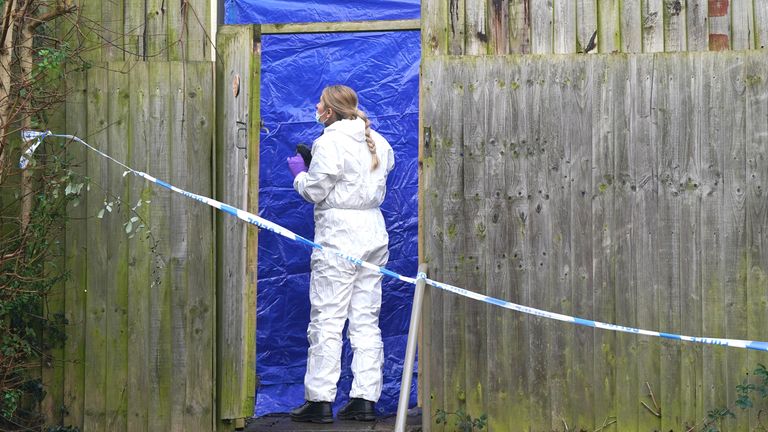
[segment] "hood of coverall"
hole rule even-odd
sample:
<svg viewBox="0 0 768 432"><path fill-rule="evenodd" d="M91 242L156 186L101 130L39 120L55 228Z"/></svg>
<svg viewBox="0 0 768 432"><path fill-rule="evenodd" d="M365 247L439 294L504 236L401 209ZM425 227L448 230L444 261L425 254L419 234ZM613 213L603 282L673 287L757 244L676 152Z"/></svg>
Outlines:
<svg viewBox="0 0 768 432"><path fill-rule="evenodd" d="M324 134L336 131L340 132L356 141L361 142L365 142L365 123L362 119L358 118L353 120L345 119L337 121L324 129Z"/></svg>

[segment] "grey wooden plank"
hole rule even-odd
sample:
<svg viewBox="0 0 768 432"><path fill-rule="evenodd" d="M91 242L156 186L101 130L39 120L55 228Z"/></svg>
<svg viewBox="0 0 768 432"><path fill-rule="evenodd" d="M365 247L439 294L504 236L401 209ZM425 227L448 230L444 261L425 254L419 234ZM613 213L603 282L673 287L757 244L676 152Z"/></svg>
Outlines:
<svg viewBox="0 0 768 432"><path fill-rule="evenodd" d="M731 31L732 49L737 50L746 50L755 48L755 9L766 8L766 4L756 4L751 0L733 0L731 6L731 21L730 25Z"/></svg>
<svg viewBox="0 0 768 432"><path fill-rule="evenodd" d="M765 198L765 183L768 178L768 165L766 151L768 143L768 77L765 73L765 65L766 57L764 53L750 53L747 57L744 75L746 79L746 123L745 127L746 151L746 173L747 185L746 200L747 272L747 335L750 340L765 340L768 328L764 306L768 301L768 237L765 227L768 227L768 203ZM747 367L754 368L763 357L762 353L748 352ZM756 415L750 414L750 428L758 427L760 422Z"/></svg>
<svg viewBox="0 0 768 432"><path fill-rule="evenodd" d="M529 4L528 0L509 0L509 35L510 53L526 54L531 52L531 33Z"/></svg>
<svg viewBox="0 0 768 432"><path fill-rule="evenodd" d="M754 45L756 49L764 49L768 44L768 8L762 7L763 3L758 0L753 0L754 8L754 15L755 27L754 36L755 40Z"/></svg>
<svg viewBox="0 0 768 432"><path fill-rule="evenodd" d="M444 10L447 14L447 28L446 28L448 43L448 49L447 54L456 55L461 55L465 53L466 45L466 0L448 0L448 8Z"/></svg>
<svg viewBox="0 0 768 432"><path fill-rule="evenodd" d="M171 333L172 287L169 261L171 256L169 231L170 227L171 197L173 193L163 188L153 185L149 219L156 236L150 259L152 279L149 291L148 334L149 385L146 395L150 409L148 420L148 430L169 430L171 425L171 393L172 359ZM147 160L148 173L161 180L168 181L171 171L171 161L174 149L169 123L170 81L170 63L157 61L149 63L148 123L146 132L147 150L150 154ZM157 45L159 39L153 39Z"/></svg>
<svg viewBox="0 0 768 432"><path fill-rule="evenodd" d="M704 144L701 125L706 117L703 108L705 99L702 82L705 78L701 65L701 55L690 55L685 61L685 76L690 76L681 94L681 126L685 132L681 138L680 159L680 181L686 184L681 196L680 227L680 246L679 263L681 298L681 333L688 335L702 335L701 285L700 281L702 241L700 228L701 224L701 151ZM702 406L703 360L703 346L699 344L681 344L682 363L680 369L680 402L681 408L679 422L683 427L689 427L696 423L702 411L706 411L706 407Z"/></svg>
<svg viewBox="0 0 768 432"><path fill-rule="evenodd" d="M211 15L212 13L210 0L189 0L184 3L185 7L181 9L184 17L186 26L183 30L185 37L185 59L189 61L210 61L212 58L211 52L215 50L214 43L215 28L211 27L218 25L212 19Z"/></svg>
<svg viewBox="0 0 768 432"><path fill-rule="evenodd" d="M443 117L447 123L442 144L443 162L440 168L443 172L441 183L444 191L443 206L443 232L445 237L443 254L444 276L447 283L457 286L466 286L467 280L464 273L464 267L467 256L467 250L465 242L465 230L470 229L464 222L464 163L463 159L464 147L464 118L466 113L459 101L463 101L467 93L468 79L460 65L451 64L446 76L446 84L451 86L443 90L449 93L449 109L444 109ZM471 300L451 294L443 297L443 367L444 409L449 412L455 412L466 404L466 379L465 358L467 354L465 331L467 317L464 313L465 303Z"/></svg>
<svg viewBox="0 0 768 432"><path fill-rule="evenodd" d="M686 13L686 25L687 51L707 51L709 46L709 34L707 21L708 13L708 0L688 0L685 5Z"/></svg>
<svg viewBox="0 0 768 432"><path fill-rule="evenodd" d="M404 19L400 20L373 20L338 22L321 22L299 23L271 24L260 24L261 35L274 34L326 33L352 32L371 31L390 31L413 30L420 30L422 23L420 19ZM434 11L440 8L443 4L421 3L428 7L431 15L435 15ZM434 24L434 21L430 21L430 26Z"/></svg>
<svg viewBox="0 0 768 432"><path fill-rule="evenodd" d="M169 60L169 44L173 42L169 37L167 22L167 11L164 0L145 0L143 20L145 41L145 58L152 61L165 61Z"/></svg>
<svg viewBox="0 0 768 432"><path fill-rule="evenodd" d="M663 9L663 20L664 48L665 52L678 52L687 50L687 23L686 19L687 11L687 3L676 0L664 0L662 7Z"/></svg>
<svg viewBox="0 0 768 432"><path fill-rule="evenodd" d="M631 2L621 2L621 46L622 52L631 53L639 53L643 52L643 20L641 10L641 2L637 1Z"/></svg>
<svg viewBox="0 0 768 432"><path fill-rule="evenodd" d="M443 54L447 54L449 45L448 30L448 2L437 0L424 0L421 4L421 43L423 56L426 57Z"/></svg>
<svg viewBox="0 0 768 432"><path fill-rule="evenodd" d="M709 51L719 51L732 49L731 32L731 10L733 3L726 1L708 1L708 18L707 18L709 33Z"/></svg>
<svg viewBox="0 0 768 432"><path fill-rule="evenodd" d="M493 173L486 172L486 162L489 143L489 115L493 106L491 96L494 84L489 73L490 64L487 58L481 58L474 65L474 72L469 73L468 67L462 65L461 71L468 74L462 106L465 111L463 131L463 230L465 253L462 272L466 283L464 287L472 291L485 294L488 289L486 278L486 264L488 260L488 227L487 208L488 192L485 188L485 178ZM489 375L487 364L487 326L486 319L492 306L473 300L465 300L463 313L465 317L464 322L466 384L466 411L477 418L483 412L487 399L487 382Z"/></svg>
<svg viewBox="0 0 768 432"><path fill-rule="evenodd" d="M634 176L635 148L647 146L648 124L643 124L643 118L648 119L647 105L650 98L650 68L653 63L648 55L629 56L628 63L629 72L628 81L629 92L625 93L630 99L624 101L624 107L626 135L623 139L617 139L614 160L616 176L615 181L615 202L616 246L617 252L615 274L616 317L620 325L637 327L638 293L639 288L636 279L633 250L637 247L636 214L633 207L636 199L637 184L640 180ZM622 429L633 430L637 428L639 411L637 361L638 337L632 334L616 334L616 420Z"/></svg>
<svg viewBox="0 0 768 432"><path fill-rule="evenodd" d="M548 112L546 88L549 81L548 63L532 60L526 63L524 79L529 118L524 124L528 129L528 137L523 149L527 164L526 184L529 209L525 216L527 236L525 240L528 248L525 255L527 266L527 278L523 298L523 305L544 309L550 290L547 278L547 269L550 261L546 255L552 238L551 226L549 222L550 209L544 207L544 195L548 193L545 145L545 128ZM547 379L547 347L549 343L549 322L541 318L528 316L528 328L524 331L527 337L528 390L529 404L529 420L531 424L546 427L550 424L551 414L548 408L550 402Z"/></svg>
<svg viewBox="0 0 768 432"><path fill-rule="evenodd" d="M664 11L663 10L663 0L646 0L642 2L642 8L641 12L643 29L642 27L643 52L649 53L658 52L663 52L665 49L664 43L665 39Z"/></svg>
<svg viewBox="0 0 768 432"><path fill-rule="evenodd" d="M747 339L747 291L744 271L747 247L745 203L746 197L746 146L745 127L746 121L745 90L746 82L744 76L745 57L743 53L734 52L717 57L723 68L725 118L728 124L726 140L721 142L724 151L723 168L724 201L721 210L721 223L720 230L723 237L721 259L724 265L723 286L725 297L725 333L727 338L740 339ZM736 394L730 390L743 383L753 368L747 362L746 350L728 350L726 358L727 364L727 384L729 405L735 405ZM748 416L737 416L732 426L737 430L748 430Z"/></svg>
<svg viewBox="0 0 768 432"><path fill-rule="evenodd" d="M170 431L188 430L185 421L187 386L194 386L194 377L190 376L188 363L192 354L201 354L194 345L190 346L186 330L191 325L187 314L188 292L194 279L189 278L190 243L198 243L197 239L189 238L197 235L198 231L192 231L190 217L192 212L208 210L196 207L202 205L177 193L168 193L170 223L165 234L169 240L168 270L170 303L170 353L173 366L170 372L170 386L173 390L169 395ZM189 144L200 137L187 134L186 90L186 76L193 65L179 62L169 62L168 119L168 125L172 155L169 159L169 174L166 181L185 190L197 193L203 193L200 189L208 186L198 175L198 171L191 171L187 165L189 158ZM168 54L173 57L179 54L171 50ZM171 13L169 17L169 32L171 27Z"/></svg>
<svg viewBox="0 0 768 432"><path fill-rule="evenodd" d="M440 84L445 82L445 70L442 66L442 60L424 58L424 76L421 82L423 98L423 123L429 134L424 136L424 158L425 234L425 260L429 265L429 275L436 280L444 280L443 245L444 239L442 209L442 170L444 154L442 141L445 135L444 129L447 124L441 117L441 107L448 106L448 101L444 99L449 93L442 91ZM449 295L441 290L430 288L425 299L430 311L428 332L425 332L425 356L429 356L429 369L426 375L424 406L425 418L424 423L425 429L433 424L432 420L435 410L444 406L443 399L444 392L443 381L443 318L442 313L443 297Z"/></svg>
<svg viewBox="0 0 768 432"><path fill-rule="evenodd" d="M553 4L553 24L554 28L553 47L553 52L560 54L568 54L577 52L577 12L576 7L578 3L574 0L555 0Z"/></svg>
<svg viewBox="0 0 768 432"><path fill-rule="evenodd" d="M106 271L108 275L108 283L104 288L107 292L106 322L107 348L106 357L107 373L105 387L107 429L117 431L127 430L127 405L128 341L125 331L128 325L128 240L123 224L135 216L129 211L132 205L128 200L128 186L123 177L124 168L110 161L107 166L108 180L107 186L111 194L117 195L125 204L121 207L121 212L108 215L99 222L105 224L108 231L106 266L96 271ZM126 145L130 123L130 84L128 75L120 72L109 72L108 77L108 92L107 117L110 125L107 131L106 150L109 155L120 161L126 161L128 154ZM121 62L112 62L109 67L118 71L123 70L125 64Z"/></svg>
<svg viewBox="0 0 768 432"><path fill-rule="evenodd" d="M117 61L122 61L124 58L124 11L123 2L109 1L103 1L101 4L101 20L97 21L100 28L100 41L102 45L103 60L108 62Z"/></svg>
<svg viewBox="0 0 768 432"><path fill-rule="evenodd" d="M552 103L546 104L549 115L543 118L542 160L545 164L546 187L539 196L542 209L540 214L546 214L550 239L541 258L546 260L544 268L547 297L543 306L548 310L571 316L573 312L570 302L572 297L569 275L570 271L570 257L572 253L571 236L570 180L567 175L571 164L571 147L573 142L570 128L581 121L578 110L572 111L564 104L566 97L578 76L574 74L573 59L567 56L558 56L550 60L546 96ZM546 351L547 380L550 398L550 429L557 430L568 424L567 418L571 410L567 379L567 350L575 327L548 319L546 328L548 344Z"/></svg>
<svg viewBox="0 0 768 432"><path fill-rule="evenodd" d="M531 19L530 23L531 31L531 46L533 54L549 54L553 53L553 39L554 19L553 2L546 2L538 1L530 4L531 12Z"/></svg>
<svg viewBox="0 0 768 432"><path fill-rule="evenodd" d="M723 290L725 268L720 256L723 246L722 223L722 209L725 199L724 171L724 149L719 143L726 141L727 126L725 98L725 90L726 82L722 65L716 61L717 56L702 56L702 65L708 79L704 84L704 96L709 98L705 105L707 109L707 129L701 132L707 137L701 156L703 194L702 199L702 223L701 227L702 249L701 277L702 295L703 334L710 337L725 337L725 315L724 310L725 294ZM719 390L727 387L726 377L727 371L725 357L726 350L719 347L707 347L704 351L704 360L703 402L705 407L717 406L726 406L727 400L725 392Z"/></svg>
<svg viewBox="0 0 768 432"><path fill-rule="evenodd" d="M85 338L86 284L88 272L87 251L88 203L90 194L85 186L77 206L70 206L67 213L69 218L65 232L65 255L66 267L71 276L64 282L65 296L65 318L67 322L66 332L67 336L64 347L64 407L66 407L64 418L65 424L82 425L84 413L84 386L85 364L84 360ZM70 94L65 103L66 115L66 128L68 132L77 136L87 135L87 116L83 114L87 112L86 99L87 77L85 72L72 75L70 83ZM82 146L71 146L68 151L72 157L74 169L83 180L87 175L87 149Z"/></svg>
<svg viewBox="0 0 768 432"><path fill-rule="evenodd" d="M136 60L145 58L147 49L145 33L145 1L133 1L124 3L123 18L124 22L123 32L124 60Z"/></svg>
<svg viewBox="0 0 768 432"><path fill-rule="evenodd" d="M215 423L215 313L215 292L210 288L215 285L214 270L214 222L213 210L191 200L185 200L182 208L189 226L187 232L186 265L181 276L187 280L186 297L182 305L185 321L181 336L185 339L186 353L185 390L182 408L185 414L181 423L185 430L209 430ZM196 192L205 196L212 196L212 153L214 123L212 110L214 90L213 65L207 62L187 63L184 79L184 135L189 138L187 147L185 163L189 174L193 174Z"/></svg>
<svg viewBox="0 0 768 432"><path fill-rule="evenodd" d="M597 52L604 53L609 53L618 52L621 48L621 36L620 13L619 2L612 0L596 0L597 8L596 18L597 22ZM586 45L581 46L586 48Z"/></svg>
<svg viewBox="0 0 768 432"><path fill-rule="evenodd" d="M127 426L130 431L139 431L146 430L150 413L147 394L150 384L149 357L149 291L154 289L151 254L157 232L151 223L149 211L152 199L152 185L137 178L130 178L128 200L132 203L143 202L136 212L146 221L148 230L144 234L133 238L129 243L129 268L128 319L127 335L131 349L129 353L127 398L128 404ZM128 141L129 149L129 166L147 172L149 154L147 137L149 118L149 84L148 63L140 62L133 67L130 77L130 124Z"/></svg>
<svg viewBox="0 0 768 432"><path fill-rule="evenodd" d="M659 327L660 331L676 334L680 333L681 306L680 279L680 196L686 183L681 180L679 147L687 132L681 125L684 112L681 102L683 79L688 80L690 75L683 68L681 57L671 57L657 62L653 87L657 92L653 97L657 105L653 111L652 120L656 126L654 139L657 144L658 202L658 225L654 231L657 235L656 249L659 265L655 272L660 290L658 301ZM680 353L681 345L677 341L661 340L659 371L660 380L658 389L654 388L657 400L666 413L660 419L662 429L675 427L680 409Z"/></svg>
<svg viewBox="0 0 768 432"><path fill-rule="evenodd" d="M88 229L87 256L89 271L85 286L86 309L85 316L85 345L84 360L86 370L84 384L84 408L83 431L105 430L107 428L105 391L108 372L107 367L107 333L106 310L108 303L108 291L111 287L112 275L107 266L108 242L114 226L119 223L120 216L117 210L98 223L91 223ZM88 91L87 95L88 139L96 148L108 150L108 137L105 127L109 124L108 109L109 93L108 72L101 68L94 68L88 72ZM87 154L88 166L88 175L99 188L93 192L110 201L116 199L110 188L109 161L94 152ZM88 202L87 217L94 217L105 205L97 199L92 199Z"/></svg>
<svg viewBox="0 0 768 432"><path fill-rule="evenodd" d="M487 2L483 1L470 1L465 3L465 25L466 31L465 38L466 38L464 55L480 55L489 53L489 46L488 41L490 32L486 21L487 17Z"/></svg>
<svg viewBox="0 0 768 432"><path fill-rule="evenodd" d="M596 0L576 0L577 34L577 50L581 52L586 50L593 35L596 35L599 30L597 16L597 5ZM597 47L589 52L595 53L599 52L599 47ZM599 43L599 38L595 36L595 43Z"/></svg>
<svg viewBox="0 0 768 432"><path fill-rule="evenodd" d="M571 123L568 134L573 140L571 147L571 167L569 176L571 183L570 203L571 211L571 242L572 246L570 280L572 288L572 309L574 316L590 319L595 318L592 293L593 281L592 215L592 189L593 96L597 93L598 82L594 79L594 71L588 58L579 63L573 79L574 87L564 98L565 110L579 114ZM568 381L572 407L572 414L569 420L571 430L596 429L595 423L603 420L593 418L594 410L594 396L591 387L595 374L603 372L595 370L593 361L594 337L595 329L580 326L576 326L573 333L572 346L569 353Z"/></svg>
<svg viewBox="0 0 768 432"><path fill-rule="evenodd" d="M615 322L614 282L612 260L615 250L611 241L614 235L613 210L614 142L612 136L617 101L621 101L624 94L620 87L626 78L626 66L608 61L593 62L595 78L602 83L596 96L592 122L596 130L592 137L592 159L593 163L592 178L592 227L593 273L594 277L593 294L594 320L606 322ZM596 331L594 335L594 351L595 373L592 386L595 406L599 406L606 417L615 415L615 371L612 365L616 336L611 332ZM596 423L602 423L602 419L596 418Z"/></svg>

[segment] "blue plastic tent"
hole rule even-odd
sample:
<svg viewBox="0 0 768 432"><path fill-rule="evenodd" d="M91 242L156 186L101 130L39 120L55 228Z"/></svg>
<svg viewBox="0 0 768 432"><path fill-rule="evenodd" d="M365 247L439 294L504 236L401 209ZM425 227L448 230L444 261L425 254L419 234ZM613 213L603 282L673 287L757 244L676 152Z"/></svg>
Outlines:
<svg viewBox="0 0 768 432"><path fill-rule="evenodd" d="M324 85L347 84L358 92L361 108L371 119L373 127L392 143L396 158L396 168L389 176L387 197L382 207L390 237L390 269L404 275L415 275L417 270L418 92L420 36L418 31L268 35L262 37L261 115L264 125L261 136L259 214L309 238L313 237L312 206L299 197L292 187L292 180L285 163L285 158L294 154L296 143L310 143L322 133L322 127L314 122L314 106ZM277 236L262 234L259 239L257 343L257 372L260 378L256 408L256 415L287 411L303 401L303 381L307 352L306 328L309 318L308 284L310 251ZM225 5L226 24L412 19L419 18L419 2L411 0L360 0L353 2L338 0L305 1L277 0L228 0ZM408 326L413 286L385 278L380 322L385 346L384 389L377 407L381 415L396 412ZM351 351L347 340L344 346L341 378L335 407L345 402L351 383ZM411 399L415 400L415 376Z"/></svg>

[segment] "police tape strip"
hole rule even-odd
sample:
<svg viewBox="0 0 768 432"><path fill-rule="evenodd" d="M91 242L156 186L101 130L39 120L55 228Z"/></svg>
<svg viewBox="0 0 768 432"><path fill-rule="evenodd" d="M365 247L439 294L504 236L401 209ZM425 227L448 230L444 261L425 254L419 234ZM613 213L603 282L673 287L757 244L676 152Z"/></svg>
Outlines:
<svg viewBox="0 0 768 432"><path fill-rule="evenodd" d="M325 247L301 236L279 225L246 211L228 205L213 199L186 191L156 178L148 174L131 168L88 144L76 136L54 134L49 131L44 132L23 130L22 137L26 143L36 142L30 145L20 160L19 167L25 169L35 150L47 136L70 139L78 142L90 149L125 168L124 176L130 173L170 190L218 209L248 223L319 250L330 252L357 265L396 279L412 284L423 278L426 283L437 288L486 303L527 314L584 326L627 333L658 337L682 341L763 351L768 351L768 342L704 337L696 337L646 330L589 320L550 312L509 302L430 279L423 273L418 273L416 278L406 277L383 267L372 264L338 250Z"/></svg>

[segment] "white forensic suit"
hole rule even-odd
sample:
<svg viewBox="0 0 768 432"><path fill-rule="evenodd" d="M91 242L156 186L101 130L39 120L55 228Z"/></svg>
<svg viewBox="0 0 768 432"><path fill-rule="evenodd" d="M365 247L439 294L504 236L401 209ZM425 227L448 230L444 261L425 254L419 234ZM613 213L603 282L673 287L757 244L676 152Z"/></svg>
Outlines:
<svg viewBox="0 0 768 432"><path fill-rule="evenodd" d="M394 166L394 156L390 144L378 133L371 131L379 161L377 169L371 171L371 156L365 138L365 125L362 119L345 120L332 123L313 144L311 161L308 171L300 173L294 180L294 189L310 202L314 203L315 242L380 266L386 265L388 258L388 236L382 214L379 208L385 196L387 176ZM306 400L334 402L336 394L336 385L340 375L340 361L342 346L342 333L345 320L349 319L348 334L354 354L351 367L354 375L350 396L376 402L380 397L382 386L383 345L378 324L381 301L381 285L382 277L379 273L360 267L331 253L315 249L311 256L311 269L310 292L311 314L307 333L309 344L307 369L304 382Z"/></svg>

